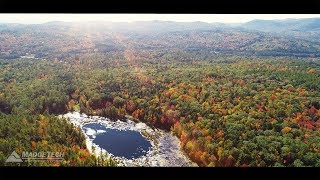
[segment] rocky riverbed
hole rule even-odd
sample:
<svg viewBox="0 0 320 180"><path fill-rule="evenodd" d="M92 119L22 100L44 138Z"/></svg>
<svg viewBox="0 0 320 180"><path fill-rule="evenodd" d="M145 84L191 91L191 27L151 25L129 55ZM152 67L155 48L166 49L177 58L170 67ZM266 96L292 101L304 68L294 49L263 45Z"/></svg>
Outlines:
<svg viewBox="0 0 320 180"><path fill-rule="evenodd" d="M136 123L130 120L122 121L118 120L116 121L112 121L108 118L96 116L88 116L77 112L73 112L58 116L67 118L73 124L80 127L84 132L86 136L86 140L87 146L89 151L98 155L102 152L107 153L111 156L118 161L120 166L137 166L156 167L160 166L168 167L179 166L177 167L186 166L198 166L190 160L180 149L180 143L179 139L172 134L172 133L157 129L153 129L148 126L144 123ZM84 130L83 126L91 123L97 123L107 128L114 129L121 131L126 131L130 130L139 132L143 136L150 141L151 147L143 156L137 158L129 159L122 157L115 156L104 149L100 148L98 144L92 143L96 135L104 132L100 130L88 129ZM94 147L94 152L92 152L92 147Z"/></svg>

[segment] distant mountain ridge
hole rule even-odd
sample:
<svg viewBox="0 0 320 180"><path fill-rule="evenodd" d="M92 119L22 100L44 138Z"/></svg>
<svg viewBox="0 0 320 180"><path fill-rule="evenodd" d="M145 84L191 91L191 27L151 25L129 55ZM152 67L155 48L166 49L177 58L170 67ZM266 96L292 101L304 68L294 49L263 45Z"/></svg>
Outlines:
<svg viewBox="0 0 320 180"><path fill-rule="evenodd" d="M217 27L231 27L236 26L254 30L267 31L291 30L302 30L306 31L315 30L320 30L320 18L303 18L299 19L290 18L286 19L265 20L259 19L254 20L244 23L223 23L217 22L209 23L200 21L188 22L163 21L159 20L149 21L120 22L104 21L96 21L82 22L83 24L88 23L99 23L113 25L114 27L121 26L142 26L147 27L164 26L162 27L173 26L170 28L192 28L197 29ZM73 22L54 21L43 23L43 24L52 25L60 25L64 24L65 25ZM6 23L0 23L1 24L8 24Z"/></svg>
<svg viewBox="0 0 320 180"><path fill-rule="evenodd" d="M109 26L110 29L121 30L131 28L136 31L141 31L145 32L152 31L170 31L193 30L209 30L212 28L227 28L234 27L243 28L251 30L256 30L266 32L292 31L320 31L320 18L308 18L296 19L290 18L288 19L262 20L260 19L253 20L245 23L223 23L217 22L209 23L200 21L188 22L163 21L159 20L147 21L121 22L113 22L108 20L104 21L73 22L56 21L52 21L40 24L26 24L10 23L0 22L0 25L11 25L31 26L29 25L38 26L48 26L46 25L55 26L67 26L80 25L84 26L89 25L99 24L103 26Z"/></svg>
<svg viewBox="0 0 320 180"><path fill-rule="evenodd" d="M11 23L0 24L0 58L15 58L29 54L34 54L38 57L54 58L57 57L61 58L73 56L80 53L100 52L104 53L109 52L121 52L129 48L144 51L159 51L177 49L188 52L209 54L216 53L222 54L247 55L278 56L320 57L320 18L308 18L306 19L264 20L254 20L246 23L238 24L211 23L201 22L148 21L126 22L95 21L91 22L70 22L54 21L41 24L9 24Z"/></svg>
<svg viewBox="0 0 320 180"><path fill-rule="evenodd" d="M306 18L302 19L294 19L274 20L255 20L242 24L241 27L256 30L268 32L285 31L316 31L320 30L320 18Z"/></svg>

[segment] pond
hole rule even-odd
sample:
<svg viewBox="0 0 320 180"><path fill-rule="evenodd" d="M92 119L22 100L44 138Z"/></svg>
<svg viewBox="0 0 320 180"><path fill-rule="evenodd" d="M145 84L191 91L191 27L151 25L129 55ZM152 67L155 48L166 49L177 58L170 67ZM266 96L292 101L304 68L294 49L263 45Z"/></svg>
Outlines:
<svg viewBox="0 0 320 180"><path fill-rule="evenodd" d="M70 112L63 115L59 115L60 118L67 118L69 122L80 128L84 132L86 139L86 143L88 150L98 156L102 153L106 153L119 162L118 166L141 167L158 167L160 166L165 167L198 166L193 162L181 151L180 144L180 140L171 133L156 128L152 128L141 122L135 122L128 119L123 121L118 120L116 121L112 121L108 118L96 116L90 116L76 112Z"/></svg>
<svg viewBox="0 0 320 180"><path fill-rule="evenodd" d="M124 157L130 159L137 158L146 155L152 146L150 142L137 131L129 130L119 130L107 128L101 124L95 123L91 123L85 125L82 127L84 131L88 136L89 138L93 140L93 143L99 145L99 146L115 156Z"/></svg>

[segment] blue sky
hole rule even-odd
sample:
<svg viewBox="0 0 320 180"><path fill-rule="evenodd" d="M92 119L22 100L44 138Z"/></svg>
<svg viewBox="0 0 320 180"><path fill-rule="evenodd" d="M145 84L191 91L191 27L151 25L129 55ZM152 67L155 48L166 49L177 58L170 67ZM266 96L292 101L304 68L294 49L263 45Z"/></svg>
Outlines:
<svg viewBox="0 0 320 180"><path fill-rule="evenodd" d="M319 17L320 19L320 14L0 14L0 22L11 23L35 24L48 22L53 21L77 22L90 21L105 21L124 22L143 21L158 20L173 21L184 22L199 21L208 22L237 23L241 23L250 21L254 19L276 19L299 18L304 18Z"/></svg>

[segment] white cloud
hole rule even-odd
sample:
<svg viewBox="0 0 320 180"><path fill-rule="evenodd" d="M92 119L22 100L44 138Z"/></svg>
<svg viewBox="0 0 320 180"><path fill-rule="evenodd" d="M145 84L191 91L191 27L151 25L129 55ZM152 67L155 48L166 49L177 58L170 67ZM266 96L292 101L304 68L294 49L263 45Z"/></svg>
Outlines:
<svg viewBox="0 0 320 180"><path fill-rule="evenodd" d="M22 23L26 24L35 23L43 23L51 21L81 22L86 21L108 21L121 22L144 21L156 20L175 21L184 22L199 21L208 22L237 23L241 23L249 21L255 19L275 19L298 18L303 18L320 17L320 14L262 14L0 14L0 22L17 23Z"/></svg>

